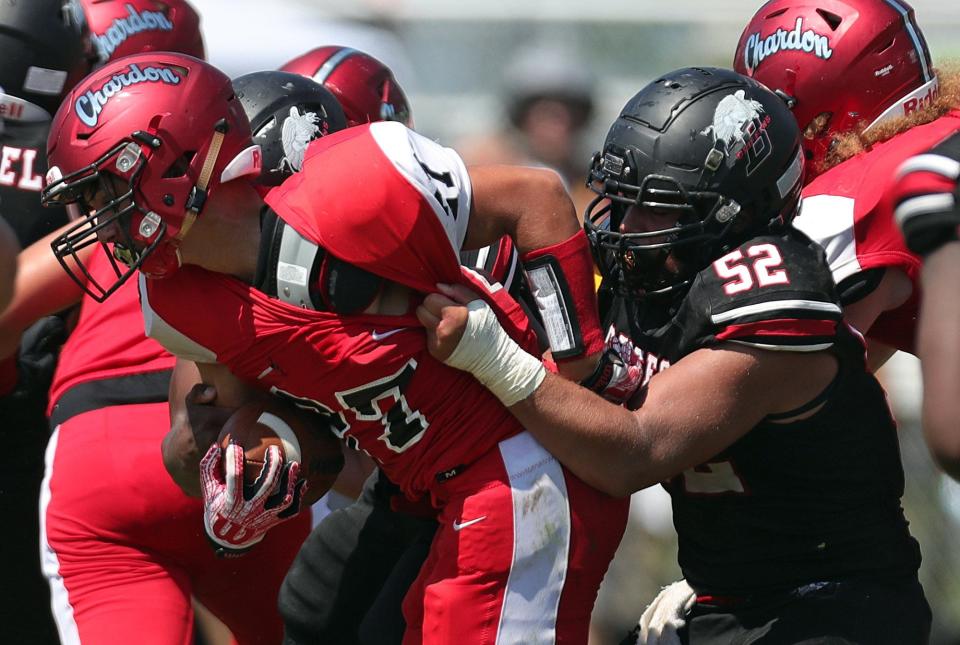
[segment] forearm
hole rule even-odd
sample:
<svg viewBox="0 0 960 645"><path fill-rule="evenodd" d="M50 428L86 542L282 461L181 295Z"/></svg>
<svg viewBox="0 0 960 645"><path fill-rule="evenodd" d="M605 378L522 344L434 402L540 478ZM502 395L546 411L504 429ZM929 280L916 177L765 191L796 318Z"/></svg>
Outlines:
<svg viewBox="0 0 960 645"><path fill-rule="evenodd" d="M924 391L923 411L924 431L931 452L940 465L954 478L960 479L960 383L960 300L957 296L957 285L960 281L960 242L952 242L933 253L927 258L923 271L923 288L924 296L918 332L918 354L921 359Z"/></svg>
<svg viewBox="0 0 960 645"><path fill-rule="evenodd" d="M171 427L161 444L164 464L173 481L189 496L199 497L201 493L199 464L210 445L216 440L223 425L236 408L256 396L269 396L257 392L235 377L223 366L212 364L197 364L190 361L178 360L171 381L169 396Z"/></svg>
<svg viewBox="0 0 960 645"><path fill-rule="evenodd" d="M63 270L50 248L50 241L65 229L61 228L24 249L17 258L17 267L14 294L8 308L0 314L0 358L10 356L16 351L22 331L42 317L59 312L79 302L83 290ZM81 256L86 260L95 248L89 247L81 252Z"/></svg>
<svg viewBox="0 0 960 645"><path fill-rule="evenodd" d="M624 496L657 482L660 469L655 466L650 448L651 435L648 428L641 428L639 417L627 409L608 402L582 387L553 374L547 374L541 386L528 397L508 408L521 424L554 456L584 482L613 496Z"/></svg>

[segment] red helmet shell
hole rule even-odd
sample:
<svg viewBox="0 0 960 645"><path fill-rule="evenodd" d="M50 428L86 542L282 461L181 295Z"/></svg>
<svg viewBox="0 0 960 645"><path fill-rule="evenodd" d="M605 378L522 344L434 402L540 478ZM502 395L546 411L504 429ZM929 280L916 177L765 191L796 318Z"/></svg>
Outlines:
<svg viewBox="0 0 960 645"><path fill-rule="evenodd" d="M912 7L901 0L771 0L762 6L742 33L734 59L734 69L793 99L793 112L804 135L803 145L813 170L826 155L837 136L865 124L868 128L887 119L910 113L931 103L937 97L938 87L926 42L916 22Z"/></svg>
<svg viewBox="0 0 960 645"><path fill-rule="evenodd" d="M201 59L205 57L204 43L200 29L200 19L195 9L184 0L80 0L90 32L92 41L101 64L131 54L154 51L168 51L185 53Z"/></svg>
<svg viewBox="0 0 960 645"><path fill-rule="evenodd" d="M316 48L284 64L279 70L305 75L322 84L334 94L343 108L350 127L366 123L386 120L399 121L412 128L412 116L407 98L388 67L370 55L352 48L337 46L326 46Z"/></svg>
<svg viewBox="0 0 960 645"><path fill-rule="evenodd" d="M228 77L216 68L188 55L163 52L140 54L113 61L84 79L66 98L54 118L48 140L49 175L45 194L54 194L105 170L129 184L134 205L129 221L121 222L136 247L155 246L139 267L148 275L164 276L177 268L176 248L191 205L195 214L201 211L204 200L195 201L202 168L216 139L222 139L203 195L212 195L221 183L224 169L251 146L250 125ZM149 220L163 222L159 228Z"/></svg>

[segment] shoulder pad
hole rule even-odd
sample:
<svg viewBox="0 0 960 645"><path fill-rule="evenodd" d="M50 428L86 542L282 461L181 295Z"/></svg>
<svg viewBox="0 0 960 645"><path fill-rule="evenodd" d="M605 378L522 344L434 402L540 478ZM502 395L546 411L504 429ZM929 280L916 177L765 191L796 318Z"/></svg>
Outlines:
<svg viewBox="0 0 960 645"><path fill-rule="evenodd" d="M797 231L790 230L781 234L759 236L722 256L697 276L688 298L693 298L695 308L703 313L704 336L719 341L733 341L768 349L795 351L819 351L832 345L842 313L829 270L819 247Z"/></svg>

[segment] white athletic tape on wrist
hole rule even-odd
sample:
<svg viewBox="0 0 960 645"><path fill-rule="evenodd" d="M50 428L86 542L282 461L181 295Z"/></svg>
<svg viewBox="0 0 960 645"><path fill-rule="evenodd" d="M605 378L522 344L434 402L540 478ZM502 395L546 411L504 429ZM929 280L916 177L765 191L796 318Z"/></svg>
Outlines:
<svg viewBox="0 0 960 645"><path fill-rule="evenodd" d="M503 330L491 308L483 300L473 300L468 305L468 321L462 337L457 346L445 363L453 367L469 372L492 392L505 406L509 407L531 395L545 378L546 371L541 361L527 353Z"/></svg>

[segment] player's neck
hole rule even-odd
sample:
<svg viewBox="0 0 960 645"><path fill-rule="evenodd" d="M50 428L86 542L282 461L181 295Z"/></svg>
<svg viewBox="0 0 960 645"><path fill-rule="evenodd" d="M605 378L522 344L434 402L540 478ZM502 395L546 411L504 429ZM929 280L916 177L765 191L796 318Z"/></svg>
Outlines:
<svg viewBox="0 0 960 645"><path fill-rule="evenodd" d="M249 283L254 280L260 241L260 222L259 213L262 203L255 191L250 186L225 184L219 187L220 192L209 202L184 240L180 250L183 263L196 265L211 271L231 275Z"/></svg>

